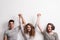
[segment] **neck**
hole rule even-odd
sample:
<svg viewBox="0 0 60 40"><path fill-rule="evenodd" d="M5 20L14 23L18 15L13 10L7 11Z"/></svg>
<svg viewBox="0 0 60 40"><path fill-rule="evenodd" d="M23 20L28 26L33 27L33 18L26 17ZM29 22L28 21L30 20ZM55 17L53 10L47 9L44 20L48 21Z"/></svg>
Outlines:
<svg viewBox="0 0 60 40"><path fill-rule="evenodd" d="M12 27L8 29L10 29L10 30L14 28L15 27Z"/></svg>
<svg viewBox="0 0 60 40"><path fill-rule="evenodd" d="M50 33L49 31L49 34L53 34L52 30Z"/></svg>

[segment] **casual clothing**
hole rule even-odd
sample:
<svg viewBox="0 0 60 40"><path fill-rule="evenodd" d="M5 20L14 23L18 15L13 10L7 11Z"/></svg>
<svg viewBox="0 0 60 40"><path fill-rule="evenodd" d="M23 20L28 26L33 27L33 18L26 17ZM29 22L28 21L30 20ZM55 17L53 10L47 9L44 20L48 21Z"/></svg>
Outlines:
<svg viewBox="0 0 60 40"><path fill-rule="evenodd" d="M25 27L21 26L21 30L24 37L24 40L33 40L34 37L31 36L30 38L29 34L25 34L24 32L24 28Z"/></svg>
<svg viewBox="0 0 60 40"><path fill-rule="evenodd" d="M18 30L17 28L12 28L14 29L8 30L6 31L5 34L8 38L8 40L17 40L17 36Z"/></svg>
<svg viewBox="0 0 60 40"><path fill-rule="evenodd" d="M49 34L45 31L42 33L44 37L44 40L59 40L58 37L57 33L54 32L52 35Z"/></svg>
<svg viewBox="0 0 60 40"><path fill-rule="evenodd" d="M20 33L20 35L19 35L20 37L22 36L23 38L21 31L20 30L19 27L16 27L10 30L5 31L4 35L6 35L8 37L8 40L17 40L18 39L18 34ZM21 36L20 35L21 35ZM21 39L20 39L21 40Z"/></svg>
<svg viewBox="0 0 60 40"><path fill-rule="evenodd" d="M21 19L20 21L21 31L23 35L24 39L25 40L33 40L35 38L33 36L29 36L29 34L25 34L24 31L24 26L22 24Z"/></svg>
<svg viewBox="0 0 60 40"><path fill-rule="evenodd" d="M24 38L20 30L18 33L17 40L24 40Z"/></svg>

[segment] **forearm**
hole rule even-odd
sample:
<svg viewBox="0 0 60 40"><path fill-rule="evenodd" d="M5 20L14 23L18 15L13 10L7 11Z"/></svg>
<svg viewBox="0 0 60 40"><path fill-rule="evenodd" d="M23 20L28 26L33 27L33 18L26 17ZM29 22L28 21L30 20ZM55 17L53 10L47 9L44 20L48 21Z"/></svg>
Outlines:
<svg viewBox="0 0 60 40"><path fill-rule="evenodd" d="M19 25L26 23L25 22L23 17L22 14L17 15L19 16Z"/></svg>
<svg viewBox="0 0 60 40"><path fill-rule="evenodd" d="M40 22L40 18L41 14L37 14L37 19L36 24L37 24L40 31L43 32L41 28Z"/></svg>
<svg viewBox="0 0 60 40"><path fill-rule="evenodd" d="M26 23L26 22L22 16L22 24L25 25Z"/></svg>
<svg viewBox="0 0 60 40"><path fill-rule="evenodd" d="M43 32L40 25L38 25L39 30L43 33Z"/></svg>

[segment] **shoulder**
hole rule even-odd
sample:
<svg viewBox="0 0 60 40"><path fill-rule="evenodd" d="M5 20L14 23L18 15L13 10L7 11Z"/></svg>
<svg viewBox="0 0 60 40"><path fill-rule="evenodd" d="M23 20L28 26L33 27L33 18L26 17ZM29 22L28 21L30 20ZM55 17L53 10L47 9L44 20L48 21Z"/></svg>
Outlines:
<svg viewBox="0 0 60 40"><path fill-rule="evenodd" d="M44 32L40 32L44 35L48 34L46 30L42 31Z"/></svg>
<svg viewBox="0 0 60 40"><path fill-rule="evenodd" d="M45 31L44 29L43 33L47 33L46 29Z"/></svg>
<svg viewBox="0 0 60 40"><path fill-rule="evenodd" d="M52 35L57 36L58 36L57 32L53 32L54 34Z"/></svg>
<svg viewBox="0 0 60 40"><path fill-rule="evenodd" d="M57 32L54 32L54 34L57 34Z"/></svg>
<svg viewBox="0 0 60 40"><path fill-rule="evenodd" d="M8 34L9 30L7 30L3 33L6 35Z"/></svg>

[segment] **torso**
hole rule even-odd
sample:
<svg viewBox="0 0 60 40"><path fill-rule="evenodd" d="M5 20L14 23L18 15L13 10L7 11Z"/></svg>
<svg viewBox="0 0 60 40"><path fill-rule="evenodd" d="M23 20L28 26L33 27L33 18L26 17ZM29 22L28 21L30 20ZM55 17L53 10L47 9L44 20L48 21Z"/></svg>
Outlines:
<svg viewBox="0 0 60 40"><path fill-rule="evenodd" d="M18 30L17 28L15 29L14 29L6 31L6 34L8 38L8 40L17 40L17 36Z"/></svg>
<svg viewBox="0 0 60 40"><path fill-rule="evenodd" d="M44 34L44 40L55 40L56 36L56 33L54 31L52 34L46 33L48 32L44 32L43 36Z"/></svg>

